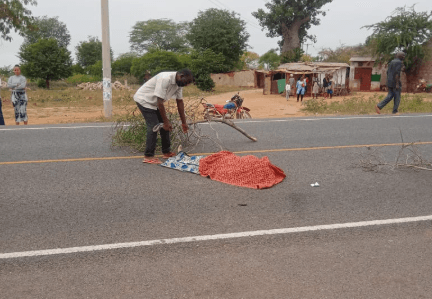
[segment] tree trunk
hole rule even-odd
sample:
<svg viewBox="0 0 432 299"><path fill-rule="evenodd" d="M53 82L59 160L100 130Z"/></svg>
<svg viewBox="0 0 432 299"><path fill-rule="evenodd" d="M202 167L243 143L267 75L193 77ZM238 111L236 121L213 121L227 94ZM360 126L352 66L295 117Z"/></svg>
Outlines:
<svg viewBox="0 0 432 299"><path fill-rule="evenodd" d="M49 89L49 78L46 78L46 88Z"/></svg>
<svg viewBox="0 0 432 299"><path fill-rule="evenodd" d="M285 53L290 52L301 46L299 36L299 32L301 25L302 25L310 20L309 16L303 19L296 19L289 28L283 22L282 27L283 43L282 50L282 54Z"/></svg>

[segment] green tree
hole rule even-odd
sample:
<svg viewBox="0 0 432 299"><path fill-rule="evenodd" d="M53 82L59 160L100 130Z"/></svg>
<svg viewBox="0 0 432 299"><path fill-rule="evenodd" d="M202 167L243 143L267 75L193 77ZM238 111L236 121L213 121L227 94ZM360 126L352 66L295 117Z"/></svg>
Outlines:
<svg viewBox="0 0 432 299"><path fill-rule="evenodd" d="M169 51L155 50L151 50L140 58L136 58L132 61L131 74L136 77L141 79L144 78L149 70L151 77L162 71L177 71L182 70L183 66L178 57L175 53Z"/></svg>
<svg viewBox="0 0 432 299"><path fill-rule="evenodd" d="M265 4L269 12L265 12L262 8L251 14L259 20L260 25L268 30L267 37L276 37L281 36L282 40L278 43L281 47L281 54L285 57L283 62L298 61L302 55L299 50L307 38L316 43L316 37L307 33L308 29L313 25L320 25L319 15L326 15L325 11L319 9L326 4L332 2L332 0L272 0Z"/></svg>
<svg viewBox="0 0 432 299"><path fill-rule="evenodd" d="M226 65L225 56L221 53L216 53L209 49L205 49L207 50L201 51L194 50L191 55L191 61L189 67L194 75L196 84L199 89L207 91L211 90L216 86L210 75L212 73L221 73L230 71L230 66Z"/></svg>
<svg viewBox="0 0 432 299"><path fill-rule="evenodd" d="M372 54L370 47L361 44L354 46L348 46L342 45L335 49L328 48L324 48L318 52L320 58L322 56L322 60L326 62L338 62L345 63L349 64L349 60L354 56L371 56Z"/></svg>
<svg viewBox="0 0 432 299"><path fill-rule="evenodd" d="M116 60L112 63L112 70L113 74L117 76L121 75L130 74L131 72L132 63L135 58L138 58L138 54L131 52L129 53L125 53L118 56Z"/></svg>
<svg viewBox="0 0 432 299"><path fill-rule="evenodd" d="M0 28L1 38L10 42L13 38L9 35L12 28L16 32L23 36L25 30L35 30L35 26L33 24L34 19L31 15L31 11L25 7L28 5L35 5L38 3L34 0L1 0L0 5Z"/></svg>
<svg viewBox="0 0 432 299"><path fill-rule="evenodd" d="M260 57L259 59L259 63L260 67L269 70L273 70L277 68L281 63L281 58L277 53L278 49L271 49Z"/></svg>
<svg viewBox="0 0 432 299"><path fill-rule="evenodd" d="M253 67L254 62L258 61L259 57L260 57L259 54L249 51L245 51L247 52L244 52L240 59L240 61L239 68L243 70L251 68L252 65Z"/></svg>
<svg viewBox="0 0 432 299"><path fill-rule="evenodd" d="M0 67L0 75L7 77L9 77L13 75L14 75L13 70L13 66L11 65L6 66L6 65L2 67Z"/></svg>
<svg viewBox="0 0 432 299"><path fill-rule="evenodd" d="M59 46L67 48L70 42L71 37L65 23L58 20L58 17L49 18L46 16L35 18L34 23L38 30L25 30L24 43L35 43L41 39L55 38L58 42Z"/></svg>
<svg viewBox="0 0 432 299"><path fill-rule="evenodd" d="M407 9L404 7L400 7L395 10L392 15L388 17L383 21L375 24L364 26L362 28L372 29L373 33L366 39L366 44L372 48L372 54L377 58L376 63L387 63L393 59L395 53L401 51L405 53L406 57L404 61L408 82L409 84L424 59L431 55L426 43L432 39L432 12L416 12L413 5Z"/></svg>
<svg viewBox="0 0 432 299"><path fill-rule="evenodd" d="M46 82L46 87L49 88L49 80L57 80L69 77L72 73L72 64L71 53L65 48L59 46L56 39L51 38L49 39L42 39L35 43L31 44L24 44L22 45L18 54L21 62L21 70L24 75L32 79L44 79Z"/></svg>
<svg viewBox="0 0 432 299"><path fill-rule="evenodd" d="M201 51L204 51L210 49L215 53L222 53L225 58L224 64L228 66L232 69L239 61L247 47L247 42L249 38L249 35L246 30L246 23L238 17L235 12L230 12L226 10L221 10L212 8L203 12L199 12L198 17L195 18L190 25L190 30L187 37L194 49Z"/></svg>
<svg viewBox="0 0 432 299"><path fill-rule="evenodd" d="M178 24L168 19L149 19L151 20L137 22L133 27L130 33L130 38L131 50L139 53L143 53L153 48L153 49L178 52L184 51L188 49L188 45L185 36L188 30L188 23L184 22L178 23Z"/></svg>
<svg viewBox="0 0 432 299"><path fill-rule="evenodd" d="M86 72L93 77L98 79L100 81L102 80L103 74L103 67L102 60L99 60L94 64L86 68Z"/></svg>
<svg viewBox="0 0 432 299"><path fill-rule="evenodd" d="M94 65L97 61L102 60L102 43L97 37L93 37L89 36L87 41L83 41L79 42L78 46L76 46L76 53L77 63L81 65L81 66L85 68ZM111 49L111 60L113 60L113 53Z"/></svg>

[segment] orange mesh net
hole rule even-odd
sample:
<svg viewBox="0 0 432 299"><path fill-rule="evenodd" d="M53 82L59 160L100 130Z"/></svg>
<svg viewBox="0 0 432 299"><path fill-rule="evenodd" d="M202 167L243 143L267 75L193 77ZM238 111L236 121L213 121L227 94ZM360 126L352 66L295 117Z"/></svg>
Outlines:
<svg viewBox="0 0 432 299"><path fill-rule="evenodd" d="M222 151L201 159L199 166L199 171L202 176L207 176L214 180L237 186L259 189L269 188L281 182L286 176L283 170L271 164L267 156L260 159L254 156L250 155L242 157L236 155L228 151Z"/></svg>

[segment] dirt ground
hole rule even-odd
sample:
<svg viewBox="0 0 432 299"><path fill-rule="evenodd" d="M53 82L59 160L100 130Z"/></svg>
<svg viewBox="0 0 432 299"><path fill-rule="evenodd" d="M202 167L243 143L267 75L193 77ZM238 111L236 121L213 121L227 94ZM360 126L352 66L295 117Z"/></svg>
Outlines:
<svg viewBox="0 0 432 299"><path fill-rule="evenodd" d="M240 94L244 99L243 105L251 110L250 113L253 118L273 118L296 117L307 115L301 111L302 103L297 103L294 95L287 101L284 95L263 95L262 89L256 90L251 90L241 91ZM70 123L93 122L104 122L102 102L100 106L88 107L66 107L40 108L29 100L27 111L29 119L28 124L53 124ZM15 125L13 108L10 102L3 104L3 112L6 125ZM218 104L225 104L225 101L231 98L235 93L232 92L206 97L206 99L209 103ZM366 98L373 96L375 92L365 92L360 94ZM333 99L327 99L328 102L333 101L340 101L347 97L333 97ZM113 114L122 113L119 107L113 107ZM380 94L386 95L386 92L376 92ZM312 98L310 97L305 97L304 101Z"/></svg>

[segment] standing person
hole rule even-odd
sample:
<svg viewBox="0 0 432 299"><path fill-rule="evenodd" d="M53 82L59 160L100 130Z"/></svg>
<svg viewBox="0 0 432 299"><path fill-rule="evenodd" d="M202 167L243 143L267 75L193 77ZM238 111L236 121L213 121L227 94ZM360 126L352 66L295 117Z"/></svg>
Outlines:
<svg viewBox="0 0 432 299"><path fill-rule="evenodd" d="M301 94L301 103L303 100L303 98L306 90L305 77L304 75L298 79L296 87L297 91L297 102L299 102L299 98Z"/></svg>
<svg viewBox="0 0 432 299"><path fill-rule="evenodd" d="M19 125L22 120L26 126L28 123L28 118L26 109L28 100L25 89L26 87L26 78L21 75L20 65L15 65L13 70L15 75L10 77L8 81L8 86L11 90L12 88L11 101L14 108L16 125Z"/></svg>
<svg viewBox="0 0 432 299"><path fill-rule="evenodd" d="M327 92L330 98L331 100L332 98L334 88L334 84L333 77L332 75L329 75L328 79L328 83Z"/></svg>
<svg viewBox="0 0 432 299"><path fill-rule="evenodd" d="M1 93L0 96L0 125L5 125L4 119L2 111L2 104ZM0 79L0 90L2 85L1 82L2 84L1 79L0 77Z"/></svg>
<svg viewBox="0 0 432 299"><path fill-rule="evenodd" d="M328 92L329 78L329 74L325 74L325 76L323 80L324 97L325 98L329 97L328 96Z"/></svg>
<svg viewBox="0 0 432 299"><path fill-rule="evenodd" d="M395 59L391 61L388 67L387 74L387 81L388 93L387 97L375 106L376 113L378 114L382 113L379 111L386 106L394 98L394 104L392 114L398 114L398 109L400 102L402 85L400 79L401 73L404 69L403 61L405 58L405 53L399 51L396 55Z"/></svg>
<svg viewBox="0 0 432 299"><path fill-rule="evenodd" d="M145 84L141 86L135 94L134 99L145 120L147 128L147 133L145 155L143 162L145 163L158 164L162 163L159 159L154 157L156 148L157 134L153 129L158 123L163 123L163 127L160 129L160 133L162 141L162 152L165 159L173 156L176 154L171 152L170 133L172 126L167 116L164 103L172 98L176 98L178 110L182 124L182 128L185 133L188 131L188 127L184 110L184 105L182 91L182 87L186 86L194 81L194 77L190 70L185 69L179 72L162 72L148 80Z"/></svg>
<svg viewBox="0 0 432 299"><path fill-rule="evenodd" d="M294 94L295 80L293 74L290 74L289 85L290 83L290 92L292 96Z"/></svg>
<svg viewBox="0 0 432 299"><path fill-rule="evenodd" d="M285 90L286 88L286 100L289 100L289 98L291 91L291 86L289 82L286 84Z"/></svg>
<svg viewBox="0 0 432 299"><path fill-rule="evenodd" d="M312 93L313 99L316 98L317 100L319 91L318 79L314 79L314 81Z"/></svg>

